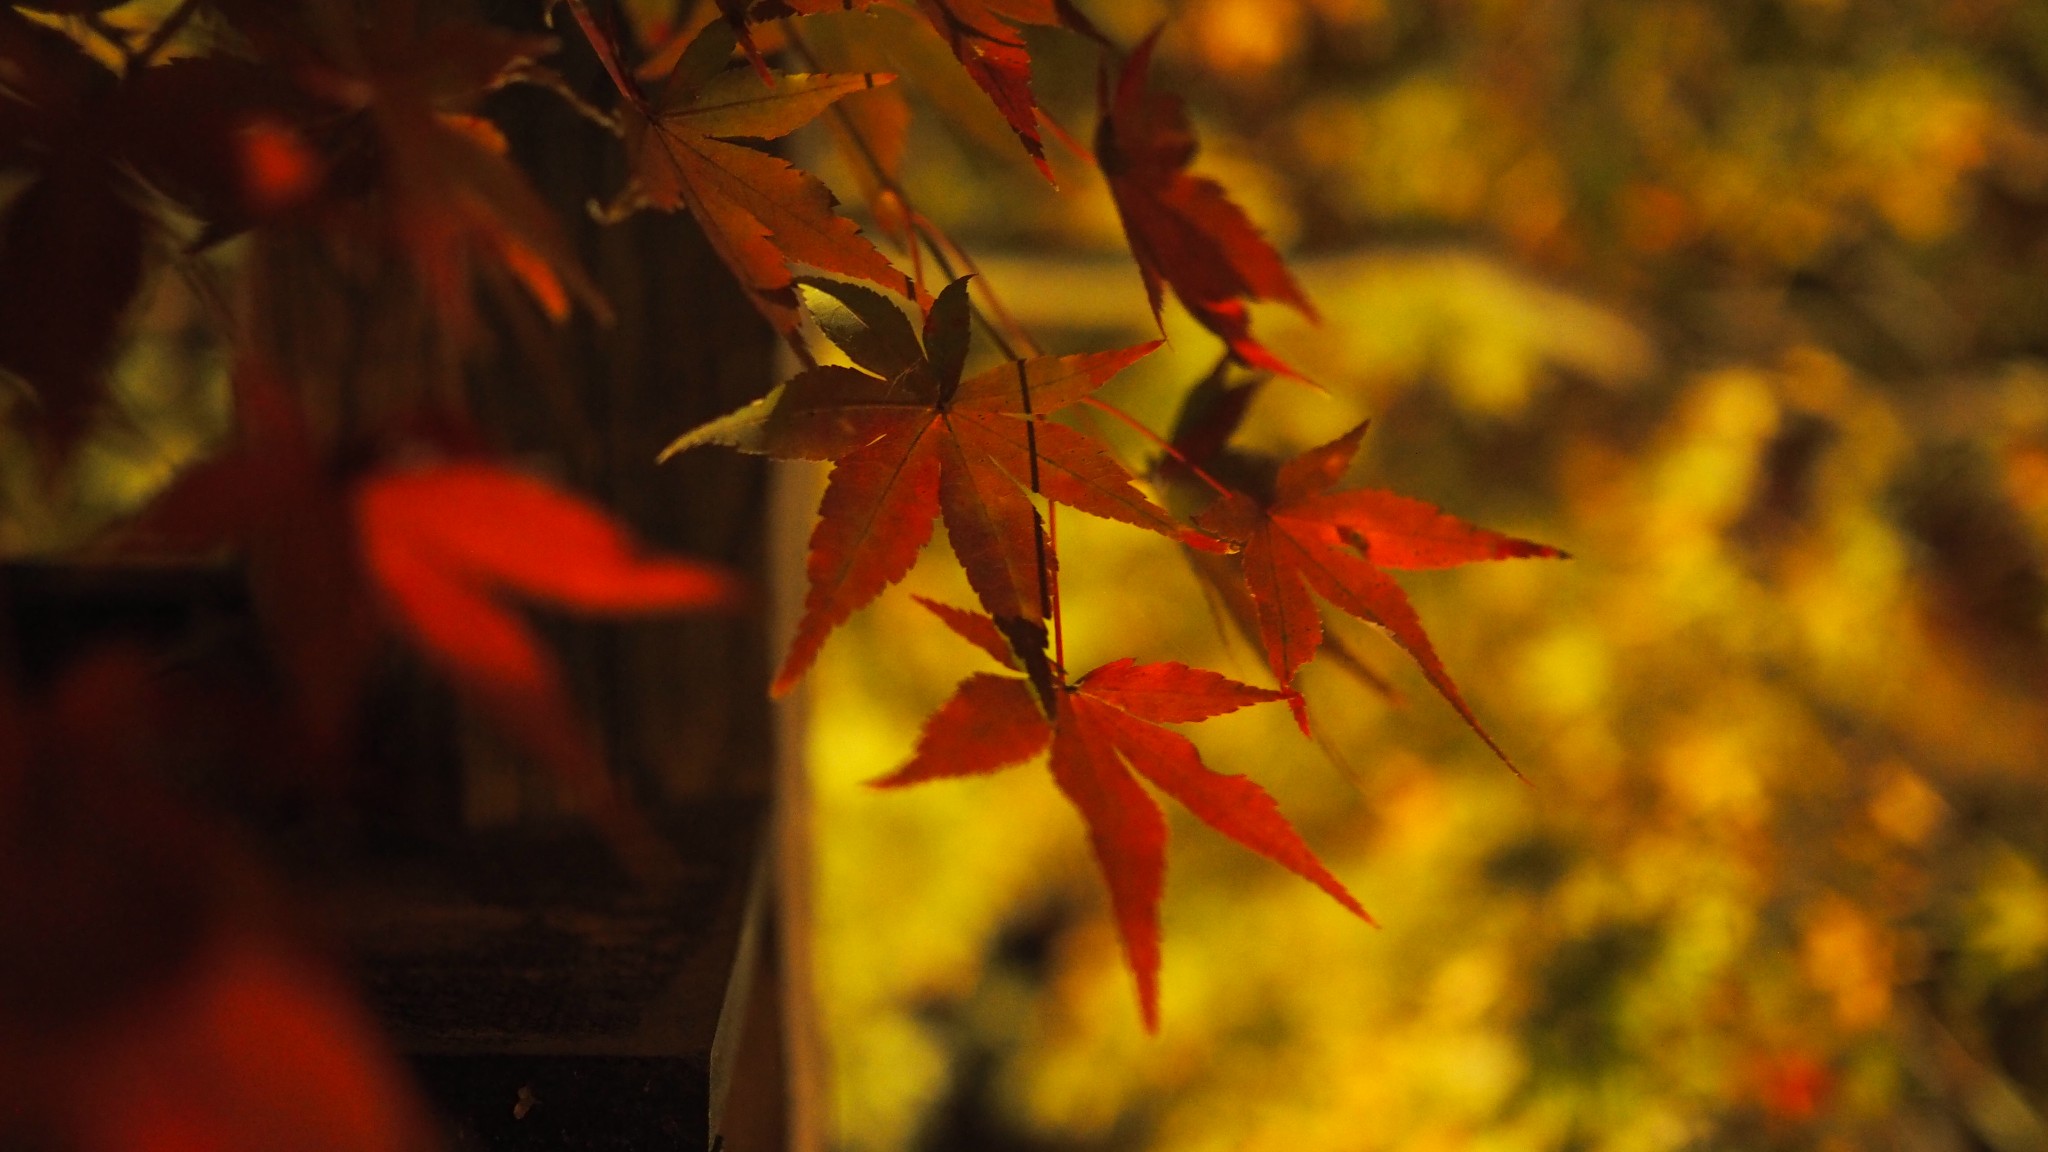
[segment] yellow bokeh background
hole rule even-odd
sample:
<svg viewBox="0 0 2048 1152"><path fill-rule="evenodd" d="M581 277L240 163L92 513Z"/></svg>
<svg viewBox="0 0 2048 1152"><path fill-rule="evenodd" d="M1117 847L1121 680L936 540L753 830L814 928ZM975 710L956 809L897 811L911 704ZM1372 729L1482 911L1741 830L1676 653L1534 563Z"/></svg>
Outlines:
<svg viewBox="0 0 2048 1152"><path fill-rule="evenodd" d="M1277 706L1189 728L1213 767L1257 778L1382 924L1364 928L1312 888L1176 811L1164 914L1163 1029L1145 1036L1082 829L1039 763L981 779L880 794L862 785L907 758L922 718L985 659L891 592L826 648L808 742L820 835L819 969L838 1148L1338 1150L2048 1147L2048 578L2048 19L2037 4L1991 0L1439 3L1362 0L1193 0L1090 7L1126 43L1165 18L1160 79L1191 97L1206 172L1225 182L1291 257L1324 323L1260 308L1257 331L1327 391L1278 382L1262 391L1239 443L1288 455L1373 419L1352 484L1390 487L1573 554L1402 577L1447 664L1530 781L1506 773L1384 638L1340 618L1334 626L1401 690L1398 706L1321 661L1304 678L1326 748L1300 738ZM1043 343L1069 349L1145 339L1150 322L1103 190L1064 156L1054 194L986 137L935 115L917 121L906 180L982 260L987 281ZM1069 663L1174 658L1264 683L1259 656L1224 631L1171 543L1071 513L1060 519ZM1157 429L1215 360L1216 342L1169 306L1166 348L1106 391ZM1093 55L1033 34L1047 110L1085 137ZM932 548L909 590L970 602L942 547ZM1105 424L1135 467L1152 449Z"/></svg>

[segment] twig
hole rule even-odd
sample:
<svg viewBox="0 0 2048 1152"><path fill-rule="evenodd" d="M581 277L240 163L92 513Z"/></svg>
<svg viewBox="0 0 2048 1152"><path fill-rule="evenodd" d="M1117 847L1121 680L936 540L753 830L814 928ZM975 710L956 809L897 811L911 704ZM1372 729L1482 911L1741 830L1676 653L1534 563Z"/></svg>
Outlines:
<svg viewBox="0 0 2048 1152"><path fill-rule="evenodd" d="M1226 497L1232 495L1232 490L1215 479L1169 442L1122 409L1092 395L1081 398L1082 403L1116 418L1138 432L1219 494Z"/></svg>
<svg viewBox="0 0 2048 1152"><path fill-rule="evenodd" d="M912 214L914 226L921 225L930 231L925 234L927 244L933 246L936 254L939 242L949 247L964 269L976 278L976 286L981 288L994 315L1010 328L1027 350L1036 355L1042 353L1042 348L1023 326L1005 307L990 281L967 251L924 217L914 214L906 204L906 213ZM994 324L989 324L993 335Z"/></svg>
<svg viewBox="0 0 2048 1152"><path fill-rule="evenodd" d="M493 87L500 88L513 84L526 84L548 91L562 100L576 113L615 136L624 136L624 129L618 118L596 107L571 88L564 78L552 69L526 62L509 69L496 80Z"/></svg>
<svg viewBox="0 0 2048 1152"><path fill-rule="evenodd" d="M1057 561L1056 540L1056 505L1047 500L1047 517L1053 527L1040 523L1034 508L1034 538L1037 572L1040 588L1041 610L1051 617L1056 659L1062 681L1065 676L1063 624L1054 572ZM1028 374L1024 361L1013 359L1019 385L1027 442L1030 490L1042 496L1039 455Z"/></svg>
<svg viewBox="0 0 2048 1152"><path fill-rule="evenodd" d="M915 261L916 240L921 238L948 281L958 278L958 269L946 253L949 247L960 259L960 266L976 276L978 287L990 305L986 313L978 304L972 310L1005 359L1019 359L1008 335L1014 335L1024 347L1035 351L1039 346L1002 305L989 281L981 275L963 249L946 237L928 217L918 211L906 189L882 163L848 113L835 103L830 110L879 186L896 197L903 209L912 233L911 250ZM807 67L816 70L822 67L799 31L787 20L783 22L787 42ZM992 313L1004 323L1000 326L988 313ZM1006 336L1003 325L1010 327Z"/></svg>
<svg viewBox="0 0 2048 1152"><path fill-rule="evenodd" d="M1064 652L1063 617L1057 566L1058 548L1057 503L1047 500L1047 551L1049 555L1042 572L1049 573L1049 590L1053 628L1054 660L1062 681L1067 677L1067 669Z"/></svg>

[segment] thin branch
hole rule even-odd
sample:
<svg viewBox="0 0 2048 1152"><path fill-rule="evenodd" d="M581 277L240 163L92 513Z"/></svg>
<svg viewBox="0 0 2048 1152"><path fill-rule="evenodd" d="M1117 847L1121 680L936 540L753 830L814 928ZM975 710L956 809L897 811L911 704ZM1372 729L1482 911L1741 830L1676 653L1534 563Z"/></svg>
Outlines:
<svg viewBox="0 0 2048 1152"><path fill-rule="evenodd" d="M1048 500L1046 518L1050 525L1041 523L1034 508L1034 539L1041 610L1051 617L1056 661L1061 679L1065 678L1063 619L1060 608L1055 570L1057 560L1056 539L1056 504ZM1042 496L1039 455L1028 373L1024 362L1013 358L1019 386L1027 440L1030 490Z"/></svg>
<svg viewBox="0 0 2048 1152"><path fill-rule="evenodd" d="M1067 675L1064 644L1062 606L1057 566L1058 546L1057 503L1047 500L1047 529L1049 560L1042 571L1049 573L1049 577L1055 664L1063 681Z"/></svg>
<svg viewBox="0 0 2048 1152"><path fill-rule="evenodd" d="M1035 353L1038 345L1002 305L993 288L961 246L947 238L928 217L918 211L908 192L882 162L847 112L835 102L830 111L879 186L895 196L903 208L913 234L911 246L914 259L916 238L921 238L948 281L958 278L959 270L948 254L948 248L959 258L959 266L976 276L977 286L989 303L988 313L977 305L972 309L1005 360L1019 358L1008 336L1014 335L1019 343ZM786 41L808 68L819 71L822 66L792 22L783 20Z"/></svg>
<svg viewBox="0 0 2048 1152"><path fill-rule="evenodd" d="M493 87L501 88L514 84L525 84L546 90L562 100L576 113L614 136L624 136L624 128L617 117L598 108L585 99L571 87L561 75L552 69L529 63L514 66L495 81Z"/></svg>
<svg viewBox="0 0 2048 1152"><path fill-rule="evenodd" d="M1031 354L1036 355L1042 353L1042 348L1023 326L1005 307L990 281L967 251L924 217L913 214L913 223L930 230L924 234L927 243L937 249L940 244L950 248L967 272L976 277L976 286L981 288L995 317L1007 325ZM995 326L990 324L992 335Z"/></svg>
<svg viewBox="0 0 2048 1152"><path fill-rule="evenodd" d="M1219 494L1226 497L1232 495L1232 490L1215 479L1174 446L1121 408L1093 396L1082 397L1080 402L1116 418L1135 430Z"/></svg>

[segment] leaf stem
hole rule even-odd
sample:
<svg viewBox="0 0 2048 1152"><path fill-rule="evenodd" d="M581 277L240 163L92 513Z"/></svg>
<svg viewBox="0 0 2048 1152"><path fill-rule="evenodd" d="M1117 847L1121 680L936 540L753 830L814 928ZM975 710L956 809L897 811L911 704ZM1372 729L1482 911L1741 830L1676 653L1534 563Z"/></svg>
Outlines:
<svg viewBox="0 0 2048 1152"><path fill-rule="evenodd" d="M1057 562L1056 505L1048 499L1044 521L1040 522L1034 508L1034 537L1041 610L1051 618L1056 664L1061 680L1065 679L1063 620L1058 592L1056 569ZM1022 360L1013 359L1019 386L1027 440L1030 489L1035 494L1042 494L1035 418L1033 414L1028 373Z"/></svg>
<svg viewBox="0 0 2048 1152"><path fill-rule="evenodd" d="M987 312L969 297L970 308L1004 358L1016 366L1026 430L1031 492L1041 496L1040 459L1028 375L1023 361L1003 330L1006 325L1028 351L1037 355L1040 346L1004 306L970 255L920 212L900 182L889 172L844 107L834 102L830 110L879 187L893 195L904 210L911 234L910 247L914 270L918 269L917 243L920 238L949 282L959 277L949 250L976 280L988 305ZM1065 678L1064 633L1057 578L1057 506L1048 500L1044 521L1033 524L1041 611L1050 616L1055 661L1061 679ZM809 69L818 70L822 67L791 20L782 20L787 43Z"/></svg>
<svg viewBox="0 0 2048 1152"><path fill-rule="evenodd" d="M1228 497L1233 491L1211 476L1172 444L1154 432L1127 412L1116 406L1091 395L1082 398L1080 402L1114 417L1135 430L1219 494Z"/></svg>
<svg viewBox="0 0 2048 1152"><path fill-rule="evenodd" d="M1046 514L1049 561L1041 568L1042 573L1049 573L1050 596L1055 667L1062 682L1066 682L1067 672L1064 651L1064 637L1061 594L1057 568L1058 546L1058 532L1057 503L1048 500Z"/></svg>
<svg viewBox="0 0 2048 1152"><path fill-rule="evenodd" d="M878 186L892 194L902 206L912 234L910 247L914 265L917 257L916 242L921 239L948 280L957 279L958 271L948 251L958 258L958 266L976 277L976 284L988 304L987 312L978 304L972 310L1004 359L1015 360L1019 358L1009 336L1035 355L1040 347L1002 303L988 279L981 274L978 266L962 247L948 237L918 209L906 189L885 166L845 109L836 103L829 109ZM823 68L791 20L782 20L786 40L808 69Z"/></svg>
<svg viewBox="0 0 2048 1152"><path fill-rule="evenodd" d="M528 63L515 66L499 77L494 86L501 88L515 83L528 85L544 89L563 101L574 112L616 137L624 136L624 129L618 118L596 107L571 88L561 75L551 69Z"/></svg>

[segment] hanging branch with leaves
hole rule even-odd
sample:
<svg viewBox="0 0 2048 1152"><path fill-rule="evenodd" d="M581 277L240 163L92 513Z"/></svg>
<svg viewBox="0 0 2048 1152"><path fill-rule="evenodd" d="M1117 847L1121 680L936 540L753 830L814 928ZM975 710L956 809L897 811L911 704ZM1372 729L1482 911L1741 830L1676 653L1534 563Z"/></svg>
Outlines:
<svg viewBox="0 0 2048 1152"><path fill-rule="evenodd" d="M0 4L0 160L26 187L6 207L0 258L0 364L35 395L14 411L55 460L71 452L103 395L121 318L160 251L198 251L238 234L316 236L370 284L404 283L435 356L457 366L485 340L474 297L524 298L555 324L609 308L480 104L504 84L536 85L617 134L625 177L599 217L685 211L804 368L753 404L678 437L662 458L710 444L831 467L806 556L804 609L771 691L791 689L846 620L908 574L940 521L980 611L928 603L936 617L1010 672L971 676L926 723L910 761L882 786L990 772L1047 753L1053 779L1087 824L1149 1027L1156 1027L1165 821L1139 780L1365 915L1253 781L1212 772L1173 726L1263 703L1285 703L1312 730L1296 677L1319 650L1377 684L1376 674L1324 635L1316 598L1385 630L1493 750L1390 571L1559 554L1383 491L1341 488L1364 426L1283 463L1229 446L1258 379L1302 374L1251 335L1251 303L1269 300L1317 316L1286 264L1219 184L1191 171L1197 147L1185 106L1151 77L1157 31L1126 54L1066 0L728 0L700 6L685 38L653 45L609 2L560 0L545 5L576 45L511 33L408 0L187 0L147 29L110 23L105 2ZM259 555L274 642L312 724L341 725L363 675L365 621L405 637L604 812L618 810L544 648L502 606L507 593L596 614L733 607L738 594L725 577L685 561L640 555L599 511L450 437L423 437L402 395L387 423L336 431L308 420L255 344L239 347L237 442L172 486L136 527L136 536ZM897 170L906 104L882 118L849 111L848 98L903 82L885 73L821 69L804 29L824 13L894 8L936 37L1016 138L1021 158L1049 180L1048 137L1101 170L1155 321L1171 295L1224 345L1218 373L1188 392L1174 431L1157 433L1096 394L1159 344L1050 352L1012 317L970 253L923 212ZM1058 516L1064 507L1174 540L1265 655L1275 686L1259 688L1181 664L1120 659L1077 676L1066 664ZM1026 33L1081 36L1102 52L1092 150L1040 111ZM894 258L866 236L820 180L762 146L821 119L843 145ZM1086 407L1133 427L1161 453L1136 469L1062 415ZM554 51L592 52L610 91L578 91L547 64ZM966 371L977 337L994 349L995 366ZM537 533L550 538L546 565L521 549ZM446 396L411 395L415 410L441 410ZM181 238L164 206L200 224Z"/></svg>

